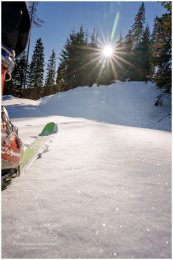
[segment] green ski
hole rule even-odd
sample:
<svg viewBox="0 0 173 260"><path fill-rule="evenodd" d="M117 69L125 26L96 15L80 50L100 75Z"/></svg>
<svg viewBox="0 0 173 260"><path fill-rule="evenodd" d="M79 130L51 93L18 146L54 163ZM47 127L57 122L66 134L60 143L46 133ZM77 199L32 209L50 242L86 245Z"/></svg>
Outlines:
<svg viewBox="0 0 173 260"><path fill-rule="evenodd" d="M36 159L38 155L44 148L45 143L49 141L51 137L51 135L56 133L58 132L58 128L56 123L52 122L50 122L47 124L46 125L38 136L36 140L30 145L27 148L24 152L21 162L20 166L22 171L28 166Z"/></svg>

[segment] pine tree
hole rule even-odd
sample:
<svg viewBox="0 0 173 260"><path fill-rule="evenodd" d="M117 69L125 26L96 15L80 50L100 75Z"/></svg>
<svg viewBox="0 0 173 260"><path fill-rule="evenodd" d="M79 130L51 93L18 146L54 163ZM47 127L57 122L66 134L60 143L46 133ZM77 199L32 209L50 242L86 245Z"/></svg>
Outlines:
<svg viewBox="0 0 173 260"><path fill-rule="evenodd" d="M72 66L73 60L72 55L73 57L73 51L72 42L75 36L75 34L76 33L72 32L67 39L64 47L60 54L59 61L60 61L59 64L57 74L57 78L56 83L59 90L61 90L65 91L71 89L73 86L74 80L74 76Z"/></svg>
<svg viewBox="0 0 173 260"><path fill-rule="evenodd" d="M59 64L57 72L56 85L56 92L66 91L67 89L67 85L65 79L64 80L65 74L65 64L63 61Z"/></svg>
<svg viewBox="0 0 173 260"><path fill-rule="evenodd" d="M162 15L160 18L158 17L155 18L155 22L154 26L152 42L152 55L153 75L153 79L156 83L158 87L162 88L167 90L167 92L171 92L172 74L171 60L172 58L172 49L171 45L172 41L172 31L171 27L172 15L172 7L171 2L163 2L162 5L167 9L167 13Z"/></svg>
<svg viewBox="0 0 173 260"><path fill-rule="evenodd" d="M66 67L66 77L67 81L68 89L70 89L74 88L78 86L78 75L77 68L81 67L80 66L79 48L78 45L77 33L73 32L70 35L70 40L69 44L68 44L66 49L67 51L68 63Z"/></svg>
<svg viewBox="0 0 173 260"><path fill-rule="evenodd" d="M143 32L144 31L145 17L145 8L144 3L142 3L135 18L135 21L132 27L133 43L133 50L139 49L138 48L140 44L141 44Z"/></svg>
<svg viewBox="0 0 173 260"><path fill-rule="evenodd" d="M87 38L88 38L84 30L82 25L77 33L73 31L68 38L59 58L60 61L58 69L57 78L57 85L58 89L62 89L66 90L77 87L78 86L82 86L86 84L86 72L87 50L87 45L88 47Z"/></svg>
<svg viewBox="0 0 173 260"><path fill-rule="evenodd" d="M32 27L38 27L43 26L41 25L45 22L37 16L37 12L38 2L31 1L33 2L28 2L28 6L30 17L31 23L31 27L29 36L27 49L26 54L26 67L28 67L28 62L30 46L31 34ZM24 76L24 83L23 92L23 96L26 96L25 93L26 92L25 89L27 73L27 71Z"/></svg>
<svg viewBox="0 0 173 260"><path fill-rule="evenodd" d="M150 33L149 26L147 25L144 31L142 36L141 51L141 62L140 60L141 68L141 80L147 81L149 79L151 72L151 38Z"/></svg>
<svg viewBox="0 0 173 260"><path fill-rule="evenodd" d="M32 88L33 88L33 94L32 98L35 99L36 99L40 98L41 92L41 88L43 87L44 69L44 49L43 44L41 38L39 38L36 42L35 48L33 53L32 60L30 65L29 76L29 87Z"/></svg>
<svg viewBox="0 0 173 260"><path fill-rule="evenodd" d="M127 34L124 40L124 50L125 58L124 56L125 62L125 76L126 80L131 80L133 76L133 69L134 71L133 67L132 56L133 55L132 51L133 47L132 30L130 29Z"/></svg>
<svg viewBox="0 0 173 260"><path fill-rule="evenodd" d="M57 92L64 91L70 89L69 82L68 83L69 78L67 73L69 65L68 52L69 49L70 51L70 41L68 37L65 45L64 48L61 53L59 59L60 60L57 72L57 76L56 81Z"/></svg>
<svg viewBox="0 0 173 260"><path fill-rule="evenodd" d="M46 77L45 82L43 93L43 96L53 94L51 93L55 93L55 84L56 68L56 55L54 50L52 50L52 52L50 56L50 58L47 65L47 73Z"/></svg>
<svg viewBox="0 0 173 260"><path fill-rule="evenodd" d="M142 39L144 31L145 17L145 8L144 3L142 3L137 14L135 18L135 21L132 27L132 41L133 43L131 61L133 65L132 69L131 78L133 80L142 80L142 66L141 62L142 58Z"/></svg>
<svg viewBox="0 0 173 260"><path fill-rule="evenodd" d="M97 34L95 28L94 30L90 37L90 41L88 43L87 58L86 65L87 63L86 74L88 80L87 81L87 85L91 86L95 83L99 85L100 83L101 85L100 78L100 68L101 64L99 64L98 56L99 50L98 33Z"/></svg>
<svg viewBox="0 0 173 260"><path fill-rule="evenodd" d="M74 51L74 66L75 82L75 86L84 86L86 83L86 69L85 71L86 64L86 60L87 52L86 54L87 48L87 40L85 36L87 34L85 34L83 26L81 26L79 32L76 34L75 41L73 45Z"/></svg>
<svg viewBox="0 0 173 260"><path fill-rule="evenodd" d="M117 42L116 43L116 57L114 63L114 72L115 76L114 74L114 79L117 79L123 81L126 79L126 66L127 64L125 52L126 51L125 48L125 43L124 43L122 35L121 34Z"/></svg>

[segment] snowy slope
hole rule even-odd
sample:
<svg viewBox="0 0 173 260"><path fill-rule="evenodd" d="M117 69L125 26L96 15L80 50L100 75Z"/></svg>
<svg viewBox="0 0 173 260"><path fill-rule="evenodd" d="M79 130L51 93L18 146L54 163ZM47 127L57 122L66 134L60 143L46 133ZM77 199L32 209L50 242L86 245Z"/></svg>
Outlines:
<svg viewBox="0 0 173 260"><path fill-rule="evenodd" d="M97 87L96 85L92 87L81 87L58 94L46 97L39 101L22 100L18 103L19 99L12 98L3 102L7 107L11 118L28 117L49 116L56 115L70 117L74 117L85 118L96 121L116 124L140 127L164 130L171 131L171 119L170 115L171 111L171 107L170 98L165 98L162 107L158 107L154 106L154 102L157 95L161 92L150 82L146 84L142 82L119 82L119 81L109 86L103 86Z"/></svg>
<svg viewBox="0 0 173 260"><path fill-rule="evenodd" d="M145 258L150 259L171 258L171 133L167 131L161 131L156 129L171 130L169 116L160 121L158 120L170 113L170 100L165 100L165 107L153 107L153 101L159 92L151 83L146 84L137 82L125 83L119 83L108 86L78 88L67 92L50 96L38 101L19 99L8 97L3 101L15 123L19 128L20 135L26 144L34 140L45 124L50 121L58 122L59 130L57 134L52 137L52 142L48 143L46 149L33 164L2 193L2 258L32 259L67 258Z"/></svg>

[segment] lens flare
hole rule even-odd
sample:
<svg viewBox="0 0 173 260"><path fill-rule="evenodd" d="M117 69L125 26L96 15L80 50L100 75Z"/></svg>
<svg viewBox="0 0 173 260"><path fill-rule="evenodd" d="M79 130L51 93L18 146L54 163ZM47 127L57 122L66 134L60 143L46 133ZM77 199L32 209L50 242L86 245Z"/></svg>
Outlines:
<svg viewBox="0 0 173 260"><path fill-rule="evenodd" d="M111 57L113 54L113 48L109 45L108 45L104 47L103 50L103 55L106 57Z"/></svg>
<svg viewBox="0 0 173 260"><path fill-rule="evenodd" d="M120 13L118 12L115 17L113 26L111 36L111 41L113 41L113 37L114 38L118 23L120 17Z"/></svg>

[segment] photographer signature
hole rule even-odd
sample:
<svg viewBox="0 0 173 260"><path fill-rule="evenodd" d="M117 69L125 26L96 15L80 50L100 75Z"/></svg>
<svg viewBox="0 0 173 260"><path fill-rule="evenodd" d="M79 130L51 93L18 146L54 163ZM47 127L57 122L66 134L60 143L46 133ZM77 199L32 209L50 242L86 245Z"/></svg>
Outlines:
<svg viewBox="0 0 173 260"><path fill-rule="evenodd" d="M31 225L25 225L20 222L16 221L16 232L15 237L18 239L22 239L22 238L27 236L31 237L36 238L46 237L54 241L57 240L57 234L55 228L58 226L55 224L47 223L43 224Z"/></svg>

